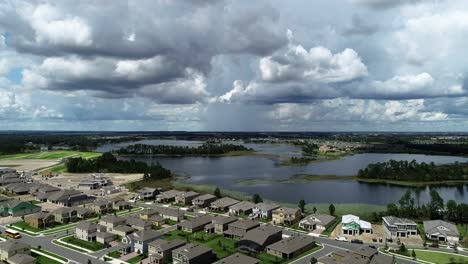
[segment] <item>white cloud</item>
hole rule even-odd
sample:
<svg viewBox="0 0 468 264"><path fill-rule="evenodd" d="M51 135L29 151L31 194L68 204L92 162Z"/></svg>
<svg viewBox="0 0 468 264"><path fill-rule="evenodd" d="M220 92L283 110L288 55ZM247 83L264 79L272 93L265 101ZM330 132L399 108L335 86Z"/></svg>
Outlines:
<svg viewBox="0 0 468 264"><path fill-rule="evenodd" d="M48 4L44 4L33 7L34 6L26 6L26 8L19 11L23 18L29 22L35 33L35 39L37 43L42 44L73 46L88 46L92 44L92 39L91 28L81 17L62 14L60 10Z"/></svg>

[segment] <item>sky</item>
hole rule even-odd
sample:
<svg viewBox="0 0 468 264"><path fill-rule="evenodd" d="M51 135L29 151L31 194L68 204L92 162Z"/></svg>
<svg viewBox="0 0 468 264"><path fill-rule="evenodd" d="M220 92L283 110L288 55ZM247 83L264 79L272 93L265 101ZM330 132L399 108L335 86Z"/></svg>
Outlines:
<svg viewBox="0 0 468 264"><path fill-rule="evenodd" d="M39 1L5 0L0 2L0 130L68 130L157 131L170 130L205 131L468 131L468 49L468 3L464 0L217 0L165 0Z"/></svg>

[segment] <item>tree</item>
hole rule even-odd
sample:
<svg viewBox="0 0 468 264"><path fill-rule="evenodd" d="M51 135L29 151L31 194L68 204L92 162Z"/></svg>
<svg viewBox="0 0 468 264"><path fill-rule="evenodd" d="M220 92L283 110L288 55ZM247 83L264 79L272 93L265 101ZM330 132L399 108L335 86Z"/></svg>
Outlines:
<svg viewBox="0 0 468 264"><path fill-rule="evenodd" d="M402 254L403 253L407 251L407 250L404 243L401 243L399 250Z"/></svg>
<svg viewBox="0 0 468 264"><path fill-rule="evenodd" d="M214 191L214 196L218 197L216 198L221 198L222 197L220 189L217 187L216 188Z"/></svg>
<svg viewBox="0 0 468 264"><path fill-rule="evenodd" d="M310 264L314 264L318 263L318 260L314 257L312 257L310 261Z"/></svg>
<svg viewBox="0 0 468 264"><path fill-rule="evenodd" d="M431 190L430 193L431 201L430 199L429 206L429 210L430 218L433 219L440 219L444 208L444 201L436 190Z"/></svg>
<svg viewBox="0 0 468 264"><path fill-rule="evenodd" d="M458 214L457 209L458 205L457 204L454 200L449 200L446 205L446 218L450 221L457 222L458 218Z"/></svg>
<svg viewBox="0 0 468 264"><path fill-rule="evenodd" d="M416 253L414 249L412 250L412 254L411 254L413 259L416 260Z"/></svg>
<svg viewBox="0 0 468 264"><path fill-rule="evenodd" d="M399 213L397 205L393 203L391 203L387 205L387 212L386 212L388 215L397 216L399 215Z"/></svg>
<svg viewBox="0 0 468 264"><path fill-rule="evenodd" d="M317 209L314 205L313 209L313 213L316 214L317 210Z"/></svg>
<svg viewBox="0 0 468 264"><path fill-rule="evenodd" d="M335 214L335 210L336 210L334 205L332 204L330 204L329 209L329 211L330 215L334 216Z"/></svg>
<svg viewBox="0 0 468 264"><path fill-rule="evenodd" d="M89 258L87 261L87 264L92 264L92 262Z"/></svg>
<svg viewBox="0 0 468 264"><path fill-rule="evenodd" d="M304 199L301 199L299 202L298 206L300 209L302 213L305 213L305 209L306 203Z"/></svg>
<svg viewBox="0 0 468 264"><path fill-rule="evenodd" d="M252 202L256 204L259 203L263 202L263 200L259 194L254 194L252 198Z"/></svg>

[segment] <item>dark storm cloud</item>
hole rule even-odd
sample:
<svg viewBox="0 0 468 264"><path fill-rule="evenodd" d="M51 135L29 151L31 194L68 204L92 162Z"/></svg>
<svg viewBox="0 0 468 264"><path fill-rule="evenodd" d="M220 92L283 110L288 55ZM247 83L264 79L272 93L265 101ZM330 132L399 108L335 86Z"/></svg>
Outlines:
<svg viewBox="0 0 468 264"><path fill-rule="evenodd" d="M380 10L397 7L397 6L407 4L412 4L423 1L421 0L352 0L355 2L364 6L366 6L370 8Z"/></svg>

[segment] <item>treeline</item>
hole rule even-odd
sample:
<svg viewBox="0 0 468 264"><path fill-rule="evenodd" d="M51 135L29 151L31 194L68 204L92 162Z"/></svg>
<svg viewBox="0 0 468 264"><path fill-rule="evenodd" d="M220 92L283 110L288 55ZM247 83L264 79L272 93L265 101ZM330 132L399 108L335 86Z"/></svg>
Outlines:
<svg viewBox="0 0 468 264"><path fill-rule="evenodd" d="M253 150L242 145L228 144L212 144L206 143L196 147L184 146L160 145L152 145L140 144L130 145L126 147L120 149L115 152L121 155L149 155L147 156L156 155L216 155L225 154L229 152L236 151L251 151Z"/></svg>
<svg viewBox="0 0 468 264"><path fill-rule="evenodd" d="M307 142L301 147L303 155L304 155L308 156L317 154L319 148L318 145L317 145L313 143Z"/></svg>
<svg viewBox="0 0 468 264"><path fill-rule="evenodd" d="M313 158L307 157L291 157L289 160L290 163L295 164L306 164L317 159Z"/></svg>
<svg viewBox="0 0 468 264"><path fill-rule="evenodd" d="M393 142L381 144L371 144L363 146L358 149L360 152L373 153L397 153L420 154L447 155L464 155L468 154L468 144L436 144L432 143L424 144L420 144L398 141Z"/></svg>
<svg viewBox="0 0 468 264"><path fill-rule="evenodd" d="M153 179L161 179L171 177L171 171L163 167L158 163L149 165L144 162L139 162L132 159L129 161L117 160L113 154L109 153L103 153L103 155L94 159L72 158L67 159L65 164L68 172L85 173L105 172L114 173L144 173L144 180Z"/></svg>
<svg viewBox="0 0 468 264"><path fill-rule="evenodd" d="M419 163L414 160L410 162L406 161L401 161L389 160L391 161L380 163L370 164L364 169L359 170L358 174L358 178L367 179L377 179L401 181L438 181L461 180L468 180L468 164L455 162L454 164L436 165L433 162L429 163Z"/></svg>
<svg viewBox="0 0 468 264"><path fill-rule="evenodd" d="M409 190L399 199L398 204L393 203L389 204L388 203L386 212L378 213L374 213L374 220L380 221L379 220L382 216L389 215L405 218L416 219L429 219L433 220L438 219L444 219L448 221L460 224L468 224L468 204L463 203L457 204L455 200L450 200L445 203L443 199L436 190L430 190L430 200L424 204L420 204L421 189L414 189L414 193Z"/></svg>

